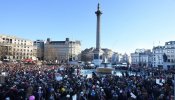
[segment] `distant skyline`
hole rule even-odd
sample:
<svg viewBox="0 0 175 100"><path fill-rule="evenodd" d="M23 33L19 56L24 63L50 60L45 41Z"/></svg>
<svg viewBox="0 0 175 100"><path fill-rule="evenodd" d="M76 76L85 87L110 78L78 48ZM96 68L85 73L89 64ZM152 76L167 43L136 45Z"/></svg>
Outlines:
<svg viewBox="0 0 175 100"><path fill-rule="evenodd" d="M41 39L42 40L46 40L47 38L51 38L51 40L56 40L61 41L68 37L71 40L80 40L82 45L82 50L86 48L95 47L96 43L96 17L95 12L97 8L97 4L100 3L100 8L102 12L101 21L101 48L108 48L120 53L125 53L125 52L129 54L134 51L138 48L152 49L153 46L162 45L166 42L175 40L175 0L112 0L108 1L102 0L88 0L84 1L80 0L69 1L61 0L12 0L0 0L0 34L4 34L16 36L22 38L33 40Z"/></svg>

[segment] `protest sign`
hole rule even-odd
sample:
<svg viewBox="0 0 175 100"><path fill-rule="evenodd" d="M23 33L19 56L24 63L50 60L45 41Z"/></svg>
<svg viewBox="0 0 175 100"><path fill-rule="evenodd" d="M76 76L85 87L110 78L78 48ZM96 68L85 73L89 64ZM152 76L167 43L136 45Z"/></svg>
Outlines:
<svg viewBox="0 0 175 100"><path fill-rule="evenodd" d="M63 78L59 73L55 73L55 78L57 81L61 81Z"/></svg>

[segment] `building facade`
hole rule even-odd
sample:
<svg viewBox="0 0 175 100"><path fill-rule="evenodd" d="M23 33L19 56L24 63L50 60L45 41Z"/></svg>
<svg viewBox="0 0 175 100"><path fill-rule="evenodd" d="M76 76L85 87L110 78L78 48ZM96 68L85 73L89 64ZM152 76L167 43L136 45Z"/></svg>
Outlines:
<svg viewBox="0 0 175 100"><path fill-rule="evenodd" d="M162 46L153 47L153 67L163 67L165 69L175 67L175 41L168 41L170 42L165 42L165 44L166 45ZM166 59L163 57L166 56Z"/></svg>
<svg viewBox="0 0 175 100"><path fill-rule="evenodd" d="M170 68L175 68L175 41L168 41L170 42L165 42L165 47L164 52L167 57L167 59L164 63L164 67L165 69Z"/></svg>
<svg viewBox="0 0 175 100"><path fill-rule="evenodd" d="M130 63L129 59L129 55L125 54L127 53L123 54L120 54L115 52L114 54L113 52L112 59L112 64L117 64L128 63L129 64Z"/></svg>
<svg viewBox="0 0 175 100"><path fill-rule="evenodd" d="M44 59L47 61L57 61L62 62L74 60L78 60L79 59L79 55L81 52L81 45L80 41L70 41L69 38L65 38L67 39L64 41L52 41L48 38L45 44L44 49Z"/></svg>
<svg viewBox="0 0 175 100"><path fill-rule="evenodd" d="M167 58L167 62L174 63L175 63L175 41L170 41L165 43L165 48L164 53L166 54Z"/></svg>
<svg viewBox="0 0 175 100"><path fill-rule="evenodd" d="M165 46L155 46L157 47L153 47L152 51L153 53L153 58L152 56L153 59L153 63L152 61L153 67L163 66L163 56L165 48Z"/></svg>
<svg viewBox="0 0 175 100"><path fill-rule="evenodd" d="M125 54L122 55L122 57L121 62L124 63L129 63L129 55L125 53Z"/></svg>
<svg viewBox="0 0 175 100"><path fill-rule="evenodd" d="M136 49L135 53L131 53L131 66L141 66L145 67L152 66L152 54L151 50L147 49L148 50L142 49Z"/></svg>
<svg viewBox="0 0 175 100"><path fill-rule="evenodd" d="M38 60L44 60L44 41L42 40L37 40L33 42L34 44L37 48L37 52L36 56Z"/></svg>
<svg viewBox="0 0 175 100"><path fill-rule="evenodd" d="M36 48L33 44L33 41L29 40L16 37L12 36L4 35L0 35L0 44L1 52L0 50L1 54L1 60L5 59L14 60L30 59L31 59L35 60L36 58ZM4 49L5 48L7 49Z"/></svg>

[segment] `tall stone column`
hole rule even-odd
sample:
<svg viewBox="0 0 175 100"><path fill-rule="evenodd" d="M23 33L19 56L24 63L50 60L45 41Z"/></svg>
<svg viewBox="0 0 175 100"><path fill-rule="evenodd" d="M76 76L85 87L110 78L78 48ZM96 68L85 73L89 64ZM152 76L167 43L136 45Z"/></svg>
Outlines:
<svg viewBox="0 0 175 100"><path fill-rule="evenodd" d="M99 4L98 3L97 11L95 13L97 17L97 24L96 37L96 50L100 51L100 17L102 13L100 10Z"/></svg>
<svg viewBox="0 0 175 100"><path fill-rule="evenodd" d="M97 17L97 22L96 35L96 49L92 52L94 52L93 62L96 66L100 66L101 62L102 64L102 60L101 56L102 52L100 51L102 51L100 45L100 17L102 13L100 10L99 4L98 3L97 10L95 13Z"/></svg>

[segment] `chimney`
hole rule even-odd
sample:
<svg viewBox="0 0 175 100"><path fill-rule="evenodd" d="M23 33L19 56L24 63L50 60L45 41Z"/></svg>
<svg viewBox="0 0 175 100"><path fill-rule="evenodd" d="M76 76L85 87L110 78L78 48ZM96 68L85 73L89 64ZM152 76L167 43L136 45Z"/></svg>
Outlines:
<svg viewBox="0 0 175 100"><path fill-rule="evenodd" d="M66 38L66 41L69 41L69 38Z"/></svg>
<svg viewBox="0 0 175 100"><path fill-rule="evenodd" d="M50 38L47 38L47 42L50 42Z"/></svg>

